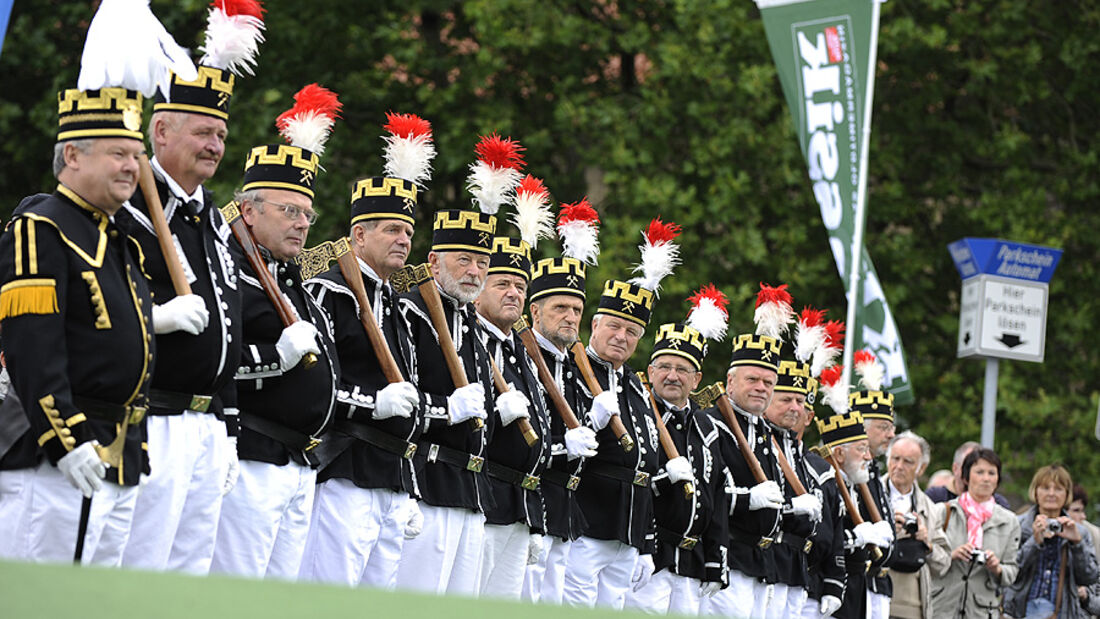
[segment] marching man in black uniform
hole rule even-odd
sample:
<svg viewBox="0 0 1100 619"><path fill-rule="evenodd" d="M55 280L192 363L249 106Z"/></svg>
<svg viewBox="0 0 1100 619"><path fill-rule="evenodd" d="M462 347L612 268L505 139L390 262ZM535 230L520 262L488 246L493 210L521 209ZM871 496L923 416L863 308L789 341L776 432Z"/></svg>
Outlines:
<svg viewBox="0 0 1100 619"><path fill-rule="evenodd" d="M693 305L686 324L664 324L658 330L648 369L648 378L665 425L674 444L691 466L696 483L694 493L689 499L665 477L654 482L654 507L657 531L657 549L654 555L655 573L648 586L628 595L627 606L663 614L698 615L701 599L714 594L728 583L727 563L729 498L715 421L688 398L702 379L702 362L707 350L707 339L722 339L728 319L725 309L726 297L713 286L707 286L691 298ZM667 457L661 453L661 462L667 462Z"/></svg>
<svg viewBox="0 0 1100 619"><path fill-rule="evenodd" d="M587 355L602 393L595 395L589 384L589 419L600 441L596 455L586 460L576 495L587 524L584 534L572 543L566 565L563 601L575 606L623 608L628 591L646 586L652 574L656 537L651 480L659 472L657 432L649 392L626 363L635 350L649 320L658 284L678 262L678 247L672 242L679 232L679 226L662 223L658 217L647 228L642 260L645 269L641 277L628 281L607 280L592 326ZM682 458L668 469L670 482L691 481L691 466ZM616 416L635 446L628 452L611 427Z"/></svg>
<svg viewBox="0 0 1100 619"><path fill-rule="evenodd" d="M414 535L419 511L412 497L417 495L412 462L422 425L420 395L414 384L416 369L408 327L397 311L397 297L388 281L390 276L405 265L413 234L419 185L430 179L430 163L435 154L429 122L412 114L388 114L385 156L387 176L361 179L352 191L350 244L358 270L371 311L404 380L390 384L360 318L363 311L338 264L305 284L331 318L343 373L338 398L342 405L332 433L318 450L330 461L319 472L312 522L300 575L303 579L393 589L406 534Z"/></svg>
<svg viewBox="0 0 1100 619"><path fill-rule="evenodd" d="M550 463L543 473L541 486L544 501L546 533L538 562L527 566L523 595L526 600L561 604L566 561L571 543L582 534L586 525L575 496L584 459L595 455L598 445L595 432L583 423L586 405L582 400L581 375L569 350L578 340L586 293L586 272L598 255L598 216L585 199L573 204L563 204L557 228L563 243L563 256L539 260L535 265L529 294L532 332L554 383L581 425L569 429L558 412L550 412L550 436L544 439L551 445ZM549 411L554 407L547 393L545 405Z"/></svg>
<svg viewBox="0 0 1100 619"><path fill-rule="evenodd" d="M243 189L237 200L222 209L227 221L235 227L239 257L243 329L241 363L236 375L241 429L238 447L241 473L236 487L224 498L211 570L245 576L292 579L299 574L314 498L317 460L313 452L332 421L339 368L328 319L323 310L303 288L299 268L292 260L300 253L316 214L313 208L313 185L319 166L319 156L340 106L334 94L312 83L295 95L296 106L279 117L278 125L290 144L253 147L246 162ZM253 259L262 266L253 269Z"/></svg>
<svg viewBox="0 0 1100 619"><path fill-rule="evenodd" d="M476 596L480 585L487 510L494 504L485 470L485 450L500 417L487 413L494 410L490 355L481 342L473 303L485 287L497 217L484 211L446 210L436 213L428 265L439 295L424 294L419 287L400 297L400 310L409 325L418 366L417 386L427 397L423 434L414 458L423 516L423 530L417 538L406 541L398 571L398 588ZM505 191L519 182L520 149L519 143L495 135L482 138L478 146L479 160L474 169L506 178L495 184L501 192L490 196L475 192L475 201L486 211L495 212L503 202ZM445 350L432 316L446 325L455 350ZM453 374L447 356L456 353L460 366ZM469 384L459 387L453 377L460 370Z"/></svg>
<svg viewBox="0 0 1100 619"><path fill-rule="evenodd" d="M236 77L252 64L263 24L252 15L229 15L218 5L210 10L210 22L233 25L232 31L208 24L207 53L200 62L198 79L187 81L172 73L168 92L159 92L149 128L154 155L151 162L175 252L193 294L177 296L142 192L136 192L120 213L117 222L142 245L154 300L154 326L159 354L149 395L148 440L152 471L138 498L132 533L123 558L123 566L156 570L172 569L201 574L209 572L222 498L235 484L238 471L235 375L239 360L242 327L236 265L228 250L230 233L210 192L201 185L215 174L224 152L230 100ZM252 45L226 46L224 36L245 37Z"/></svg>
<svg viewBox="0 0 1100 619"><path fill-rule="evenodd" d="M53 169L59 182L55 193L26 199L0 239L0 309L4 352L14 391L20 395L28 424L0 462L0 513L13 534L10 558L39 561L70 561L79 542L83 544L83 562L119 566L130 530L140 474L148 472L144 416L154 355L150 293L142 271L140 247L113 223L113 217L137 187L139 158L144 156L141 130L141 95L120 87L86 91L72 89L59 93L59 126ZM90 508L84 539L78 541L83 495Z"/></svg>

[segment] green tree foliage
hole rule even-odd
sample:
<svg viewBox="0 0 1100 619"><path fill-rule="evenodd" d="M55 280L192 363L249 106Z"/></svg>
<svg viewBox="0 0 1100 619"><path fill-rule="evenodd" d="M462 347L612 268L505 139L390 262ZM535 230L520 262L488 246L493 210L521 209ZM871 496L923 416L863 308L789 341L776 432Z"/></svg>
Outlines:
<svg viewBox="0 0 1100 619"><path fill-rule="evenodd" d="M255 78L238 81L226 158L210 185L219 200L229 200L248 147L278 139L272 123L299 87L315 81L340 93L345 107L323 161L316 206L323 216L310 235L315 242L344 232L349 190L355 179L381 172L381 126L386 110L417 113L432 121L439 152L430 191L422 200L413 257L425 256L434 210L469 206L464 180L478 134L495 130L523 141L530 172L545 179L556 201L572 202L588 194L603 218L601 265L589 276L589 298L596 299L604 279L628 277L646 221L656 214L681 224L684 265L663 285L653 323L683 319L690 291L712 281L731 297L731 333L749 330L757 282L788 283L797 303L825 307L842 318L844 298L772 63L757 9L750 1L417 0L391 1L316 0L307 4L269 0L266 37ZM1002 363L996 446L1006 462L1005 491L1020 496L1036 466L1060 459L1095 495L1100 459L1092 435L1100 338L1095 329L1100 214L1093 207L1099 195L1097 95L1100 9L1085 2L1032 3L893 0L883 5L871 151L867 243L906 344L917 403L899 411L900 424L928 437L935 448L933 467L948 466L955 445L979 435L982 363L955 359L959 281L944 245L962 236L991 236L1062 247L1066 254L1051 286L1046 364ZM16 3L0 63L0 129L7 138L0 146L0 213L6 216L24 195L53 189L48 159L55 131L56 92L75 83L81 46L94 4L44 1ZM198 48L205 18L204 2L153 0L152 7L180 43ZM715 344L706 366L708 382L722 377L729 344ZM644 367L651 340L645 340L633 361ZM545 242L537 254L554 256L557 244Z"/></svg>

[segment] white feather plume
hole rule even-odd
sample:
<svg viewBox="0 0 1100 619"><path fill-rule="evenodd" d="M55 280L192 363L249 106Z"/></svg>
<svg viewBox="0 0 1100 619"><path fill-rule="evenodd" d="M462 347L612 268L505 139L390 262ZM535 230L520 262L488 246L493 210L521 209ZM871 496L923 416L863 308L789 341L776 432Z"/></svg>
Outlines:
<svg viewBox="0 0 1100 619"><path fill-rule="evenodd" d="M510 217L510 221L516 226L519 231L521 239L533 250L537 247L538 241L545 238L550 238L553 234L553 215L549 207L549 195L538 179L528 176L521 184L515 195L515 213ZM524 184L529 183L527 179L531 179L531 185L541 190L524 191Z"/></svg>
<svg viewBox="0 0 1100 619"><path fill-rule="evenodd" d="M407 180L421 187L431 180L432 172L431 163L437 153L435 146L430 135L411 136L404 138L391 135L382 138L386 141L384 175Z"/></svg>
<svg viewBox="0 0 1100 619"><path fill-rule="evenodd" d="M495 215L521 180L523 174L518 170L511 168L499 168L493 167L479 160L474 163L470 164L470 173L467 179L467 189L472 194L475 205L484 213L490 215Z"/></svg>
<svg viewBox="0 0 1100 619"><path fill-rule="evenodd" d="M796 358L804 363L810 363L815 351L825 343L825 329L822 325L808 326L802 322L798 322L797 327L795 341L795 349L794 353Z"/></svg>
<svg viewBox="0 0 1100 619"><path fill-rule="evenodd" d="M844 414L848 411L849 393L847 386L838 381L835 385L829 386L823 384L820 388L824 402L838 415Z"/></svg>
<svg viewBox="0 0 1100 619"><path fill-rule="evenodd" d="M319 156L324 152L325 144L330 135L335 121L330 117L310 111L300 114L286 126L282 133L292 146L303 148L312 152Z"/></svg>
<svg viewBox="0 0 1100 619"><path fill-rule="evenodd" d="M859 384L865 389L871 391L876 391L881 390L884 377L884 368L873 355L870 360L854 363L855 370L859 376Z"/></svg>
<svg viewBox="0 0 1100 619"><path fill-rule="evenodd" d="M835 362L840 355L842 348L823 345L815 349L812 357L811 372L811 376L819 376L824 369Z"/></svg>
<svg viewBox="0 0 1100 619"><path fill-rule="evenodd" d="M780 340L788 332L793 313L789 305L778 303L765 303L756 308L754 313L755 331L757 335L768 336Z"/></svg>
<svg viewBox="0 0 1100 619"><path fill-rule="evenodd" d="M264 41L264 22L255 16L246 14L228 15L219 7L210 8L204 46L199 47L204 54L199 63L216 68L228 70L236 76L253 75L253 71L259 51L259 44Z"/></svg>
<svg viewBox="0 0 1100 619"><path fill-rule="evenodd" d="M665 242L656 245L644 244L640 246L641 252L641 262L633 268L632 272L641 274L628 281L633 284L652 291L659 294L661 280L672 273L675 267L680 264L679 251L679 246L672 242Z"/></svg>
<svg viewBox="0 0 1100 619"><path fill-rule="evenodd" d="M728 314L711 299L703 298L691 311L687 319L687 325L699 331L702 336L708 340L715 341L723 339L726 334L728 326Z"/></svg>

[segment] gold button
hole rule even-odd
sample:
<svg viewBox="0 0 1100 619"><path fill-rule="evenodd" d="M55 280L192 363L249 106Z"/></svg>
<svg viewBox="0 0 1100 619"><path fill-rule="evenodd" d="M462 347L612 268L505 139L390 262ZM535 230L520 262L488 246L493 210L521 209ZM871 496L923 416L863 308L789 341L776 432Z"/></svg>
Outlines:
<svg viewBox="0 0 1100 619"><path fill-rule="evenodd" d="M76 442L75 438L69 437L64 439L63 440L64 445L71 449L75 446Z"/></svg>

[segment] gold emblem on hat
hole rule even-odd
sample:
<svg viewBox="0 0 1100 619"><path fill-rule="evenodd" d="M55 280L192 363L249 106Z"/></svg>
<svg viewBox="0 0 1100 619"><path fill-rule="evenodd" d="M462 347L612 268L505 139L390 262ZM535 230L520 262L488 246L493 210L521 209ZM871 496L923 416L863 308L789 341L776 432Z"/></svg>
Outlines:
<svg viewBox="0 0 1100 619"><path fill-rule="evenodd" d="M412 214L415 205L415 201L410 198L406 197L403 201L403 206L402 208Z"/></svg>
<svg viewBox="0 0 1100 619"><path fill-rule="evenodd" d="M141 109L136 105L132 103L128 103L122 110L122 118L124 127L128 130L133 131L138 131L141 127Z"/></svg>

